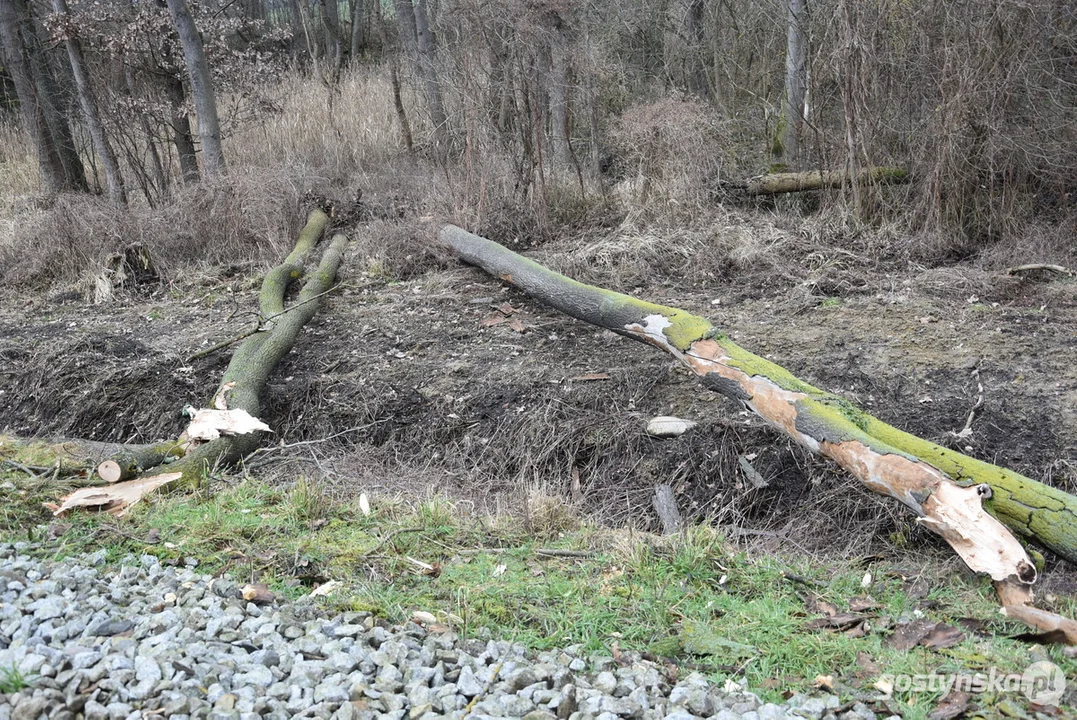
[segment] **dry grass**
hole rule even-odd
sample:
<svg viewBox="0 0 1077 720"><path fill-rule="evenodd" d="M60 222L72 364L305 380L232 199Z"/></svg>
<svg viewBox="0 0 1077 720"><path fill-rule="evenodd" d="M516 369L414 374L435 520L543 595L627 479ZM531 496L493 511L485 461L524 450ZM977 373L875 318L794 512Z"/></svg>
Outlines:
<svg viewBox="0 0 1077 720"><path fill-rule="evenodd" d="M228 139L226 149L232 166L248 172L263 171L296 175L308 182L322 181L335 186L360 183L366 176L384 170L404 152L404 145L394 116L390 85L386 74L370 69L362 68L345 72L336 87L330 88L315 78L296 73L289 74L277 89L279 109L241 128Z"/></svg>

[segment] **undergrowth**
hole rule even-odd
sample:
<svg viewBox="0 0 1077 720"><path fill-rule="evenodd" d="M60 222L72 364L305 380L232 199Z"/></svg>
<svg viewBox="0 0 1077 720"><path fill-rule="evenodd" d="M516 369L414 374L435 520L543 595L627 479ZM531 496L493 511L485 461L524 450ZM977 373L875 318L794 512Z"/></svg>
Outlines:
<svg viewBox="0 0 1077 720"><path fill-rule="evenodd" d="M366 514L359 501L333 502L315 482L300 477L289 487L272 487L254 478L234 479L210 492L176 493L140 502L125 519L83 513L48 523L38 504L43 490L14 467L3 476L14 502L5 504L0 538L36 541L31 551L48 558L61 558L104 547L112 564L130 553L150 553L168 564L196 563L199 571L231 574L238 582L264 581L280 599L298 599L327 582L339 583L336 590L318 599L330 612L366 611L398 624L417 611L430 612L462 637L512 638L537 651L580 644L587 655L614 655L623 650L638 650L660 659L672 679L695 669L718 681L740 681L770 700L819 687L831 688L846 701L880 698L875 684L883 674L1020 672L1033 661L1048 657L1043 649L1010 638L1020 629L999 616L989 581L921 565L912 558L871 558L827 563L802 557L762 555L735 546L710 527L694 527L672 537L600 529L585 522L552 524L530 529L512 519L467 516L443 498L411 503L375 497ZM963 640L949 648L900 651L888 645L892 627L921 617L965 628ZM814 629L811 624L825 606L843 610L869 599L872 605L863 635ZM926 717L941 693L897 694L887 707L908 717ZM987 694L977 695L973 702L986 712L1000 702L1024 699ZM1060 651L1049 649L1049 657L1071 675L1077 664ZM1077 612L1077 601L1053 599L1065 615Z"/></svg>

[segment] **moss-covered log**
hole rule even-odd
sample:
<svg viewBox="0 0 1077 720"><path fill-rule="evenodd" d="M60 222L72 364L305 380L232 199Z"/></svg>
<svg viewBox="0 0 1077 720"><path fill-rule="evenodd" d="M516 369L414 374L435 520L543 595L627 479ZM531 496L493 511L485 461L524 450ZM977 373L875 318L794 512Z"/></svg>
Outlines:
<svg viewBox="0 0 1077 720"><path fill-rule="evenodd" d="M263 280L259 296L260 314L265 321L260 330L246 339L235 353L214 396L223 394L229 409L243 409L255 417L259 417L261 396L269 378L280 361L294 346L301 330L317 313L320 297L332 288L348 238L341 234L335 235L324 252L317 269L309 273L304 270L304 259L314 247L328 224L328 218L321 210L314 210L295 247L283 263L270 271ZM225 436L192 449L181 459L159 469L163 472L183 472L183 485L191 486L199 484L208 470L216 466L234 463L257 448L260 438L255 432L242 435ZM286 295L290 287L301 279L303 284L296 300L286 307Z"/></svg>
<svg viewBox="0 0 1077 720"><path fill-rule="evenodd" d="M846 172L816 171L768 174L748 180L743 186L748 195L763 195L788 193L841 187L850 182L858 184L895 184L905 182L908 178L907 172L902 168L892 167L872 167L859 170L851 179Z"/></svg>
<svg viewBox="0 0 1077 720"><path fill-rule="evenodd" d="M144 469L154 467L183 456L184 444L177 440L168 440L150 444L134 445L73 439L22 439L9 436L0 436L0 458L9 453L20 458L22 462L40 468L49 468L62 477L80 476L77 485L101 485L133 477ZM104 474L100 472L101 466L109 465Z"/></svg>
<svg viewBox="0 0 1077 720"><path fill-rule="evenodd" d="M474 264L571 316L668 351L701 376L704 386L737 400L810 449L833 459L873 490L896 498L918 515L919 521L943 537L973 570L986 573L999 583L1021 586L1034 582L1037 572L1022 546L1000 521L1070 560L1077 560L1077 498L1007 470L969 458L893 428L862 411L847 400L804 383L783 368L736 345L707 320L680 309L659 305L571 280L493 242L450 225L441 230L441 239L464 261Z"/></svg>

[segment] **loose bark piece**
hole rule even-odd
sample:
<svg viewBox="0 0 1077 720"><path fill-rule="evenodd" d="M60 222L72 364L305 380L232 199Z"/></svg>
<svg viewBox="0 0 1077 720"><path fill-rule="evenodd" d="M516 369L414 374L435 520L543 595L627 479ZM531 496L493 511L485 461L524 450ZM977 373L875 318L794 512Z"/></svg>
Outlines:
<svg viewBox="0 0 1077 720"><path fill-rule="evenodd" d="M1004 586L1022 586L1034 582L1037 572L1021 545L998 519L984 511L983 503L1003 521L1070 560L1077 558L1077 498L1001 468L975 460L893 428L861 410L845 399L810 386L779 366L740 348L708 321L677 308L663 306L574 281L493 242L451 225L442 228L441 238L462 260L474 264L566 314L665 350L701 376L704 386L741 402L771 424L810 449L833 459L874 491L897 499L916 513L922 523L943 537L974 571L986 573Z"/></svg>
<svg viewBox="0 0 1077 720"><path fill-rule="evenodd" d="M271 427L242 409L223 410L219 409L199 409L194 412L191 422L186 431L187 437L193 440L203 440L210 441L218 439L223 435L241 435L258 431L271 432Z"/></svg>
<svg viewBox="0 0 1077 720"><path fill-rule="evenodd" d="M241 589L242 598L257 605L269 605L275 601L275 596L265 583L251 583L244 585Z"/></svg>
<svg viewBox="0 0 1077 720"><path fill-rule="evenodd" d="M670 485L664 483L656 486L653 501L653 505L663 526L663 535L672 535L679 531L682 525L682 521L673 490Z"/></svg>
<svg viewBox="0 0 1077 720"><path fill-rule="evenodd" d="M696 422L671 416L656 416L649 421L646 428L648 434L656 437L667 438L679 437L698 424Z"/></svg>
<svg viewBox="0 0 1077 720"><path fill-rule="evenodd" d="M81 488L61 499L60 504L45 504L57 517L77 508L95 509L117 516L123 516L129 507L141 500L145 495L162 486L180 479L183 473L162 473L110 485L106 487L93 487Z"/></svg>

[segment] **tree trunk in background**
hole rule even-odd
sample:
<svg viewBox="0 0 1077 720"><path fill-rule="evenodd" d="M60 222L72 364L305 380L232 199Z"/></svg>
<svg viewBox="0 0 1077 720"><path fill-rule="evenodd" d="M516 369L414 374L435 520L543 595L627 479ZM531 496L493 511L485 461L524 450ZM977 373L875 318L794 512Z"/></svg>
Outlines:
<svg viewBox="0 0 1077 720"><path fill-rule="evenodd" d="M207 178L212 178L224 173L226 169L221 140L221 133L213 85L200 34L185 0L167 0L168 7L179 36L190 78L197 115L204 167Z"/></svg>
<svg viewBox="0 0 1077 720"><path fill-rule="evenodd" d="M787 44L785 90L783 100L783 123L781 135L774 145L775 160L791 168L799 168L800 142L806 113L808 41L807 0L789 0L787 23Z"/></svg>
<svg viewBox="0 0 1077 720"><path fill-rule="evenodd" d="M354 64L362 54L366 44L366 39L364 31L364 27L365 5L364 0L352 0L351 13L350 56L350 60Z"/></svg>
<svg viewBox="0 0 1077 720"><path fill-rule="evenodd" d="M566 168L570 165L571 155L569 119L568 80L568 53L566 31L561 18L557 18L554 25L551 29L550 58L548 85L551 127L551 159L556 166Z"/></svg>
<svg viewBox="0 0 1077 720"><path fill-rule="evenodd" d="M127 202L125 188L117 159L106 133L100 115L96 98L86 68L81 45L72 28L67 25L70 21L68 8L66 0L53 0L53 9L56 14L62 17L65 24L63 28L64 41L84 118L96 152L101 161L110 198L116 203L123 205Z"/></svg>
<svg viewBox="0 0 1077 720"><path fill-rule="evenodd" d="M377 33L382 52L387 55L390 72L393 105L400 127L406 150L411 155L414 151L414 143L409 121L402 101L399 64L399 58L395 52L387 51L389 44L386 37L385 27L377 5L375 5L372 26ZM398 29L399 33L401 18L397 15Z"/></svg>
<svg viewBox="0 0 1077 720"><path fill-rule="evenodd" d="M172 130L172 140L177 152L183 179L186 184L193 184L199 182L200 176L196 151L192 136L190 119L185 106L186 96L182 80L168 72L164 80L165 89L169 98L171 109L170 125Z"/></svg>
<svg viewBox="0 0 1077 720"><path fill-rule="evenodd" d="M140 185L150 207L157 207L157 199L167 194L169 186L168 178L155 143L155 137L146 112L139 110L139 121L153 168L154 175L152 179L145 167L144 158L139 155L136 143L128 144L127 151L128 163ZM130 98L137 98L134 74L131 64L122 62L126 95Z"/></svg>
<svg viewBox="0 0 1077 720"><path fill-rule="evenodd" d="M423 81L431 115L436 145L436 155L443 159L450 149L450 137L447 116L444 108L442 88L438 75L436 56L436 39L429 22L426 0L414 0L413 4L417 44L419 68Z"/></svg>
<svg viewBox="0 0 1077 720"><path fill-rule="evenodd" d="M707 75L704 59L704 29L703 22L706 6L706 0L689 0L685 13L683 25L683 32L685 40L689 45L686 61L685 76L688 91L704 99L713 99L713 93Z"/></svg>
<svg viewBox="0 0 1077 720"><path fill-rule="evenodd" d="M24 121L35 147L43 180L50 191L57 192L72 190L87 191L85 171L75 149L66 116L62 113L58 90L53 79L27 3L23 0L0 0L0 40L7 70L15 87Z"/></svg>
<svg viewBox="0 0 1077 720"><path fill-rule="evenodd" d="M322 12L322 17L325 33L326 58L331 72L334 72L341 67L343 60L343 34L341 28L338 0L320 0Z"/></svg>

